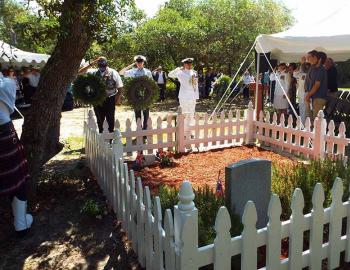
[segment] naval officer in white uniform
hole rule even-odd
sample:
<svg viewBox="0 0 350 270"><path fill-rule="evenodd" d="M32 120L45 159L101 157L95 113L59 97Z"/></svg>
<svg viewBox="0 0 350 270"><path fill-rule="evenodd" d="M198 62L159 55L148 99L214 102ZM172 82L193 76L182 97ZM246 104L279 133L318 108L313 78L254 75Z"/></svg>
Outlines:
<svg viewBox="0 0 350 270"><path fill-rule="evenodd" d="M198 79L198 75L196 71L192 69L193 58L187 58L182 60L183 66L177 68L169 73L167 77L176 78L180 81L179 101L182 111L185 115L185 136L187 137L191 135L188 129L189 126L194 124L194 116L195 112L196 102L199 98Z"/></svg>

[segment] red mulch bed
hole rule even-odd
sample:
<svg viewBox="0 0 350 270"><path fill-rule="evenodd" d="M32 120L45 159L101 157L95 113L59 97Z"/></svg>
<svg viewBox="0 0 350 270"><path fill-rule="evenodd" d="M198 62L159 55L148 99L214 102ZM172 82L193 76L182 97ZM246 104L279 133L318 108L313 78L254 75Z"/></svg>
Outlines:
<svg viewBox="0 0 350 270"><path fill-rule="evenodd" d="M232 147L223 149L213 150L205 152L198 152L180 155L175 157L176 164L171 167L167 167L163 168L158 164L153 165L135 173L137 176L141 176L143 184L149 186L152 190L156 189L159 185L165 185L173 187L179 187L183 180L189 180L195 189L207 185L214 189L216 186L219 171L221 171L221 177L223 186L224 188L225 172L225 168L226 166L241 160L252 158L260 158L269 160L278 165L282 166L291 165L296 161L273 152L256 146L240 146L238 147Z"/></svg>

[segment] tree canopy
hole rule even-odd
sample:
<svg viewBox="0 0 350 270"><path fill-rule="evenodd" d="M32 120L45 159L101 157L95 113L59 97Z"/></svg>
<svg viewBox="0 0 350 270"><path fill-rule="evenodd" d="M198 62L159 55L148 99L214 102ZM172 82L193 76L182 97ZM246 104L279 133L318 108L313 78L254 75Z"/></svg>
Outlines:
<svg viewBox="0 0 350 270"><path fill-rule="evenodd" d="M169 0L160 10L155 17L141 22L131 32L125 32L115 40L110 40L111 44L103 49L101 53L106 54L108 58L113 59L119 68L131 61L132 55L141 53L147 56L149 65L154 67L160 64L169 69L177 65L182 58L191 56L204 65L228 69L233 65L237 65L254 41L258 34L278 32L285 29L293 23L293 19L288 9L279 2L272 0L185 0Z"/></svg>

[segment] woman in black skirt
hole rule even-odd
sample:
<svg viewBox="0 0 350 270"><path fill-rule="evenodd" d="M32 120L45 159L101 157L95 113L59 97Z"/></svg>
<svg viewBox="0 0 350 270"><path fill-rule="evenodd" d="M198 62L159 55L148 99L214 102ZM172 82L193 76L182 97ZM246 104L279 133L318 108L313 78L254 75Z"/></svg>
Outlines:
<svg viewBox="0 0 350 270"><path fill-rule="evenodd" d="M16 86L12 79L2 78L0 81L0 196L9 196L11 201L14 219L14 224L15 230L20 237L26 234L31 226L34 218L29 214L27 212L26 183L29 177L27 161L25 157L24 150L15 130L10 118L10 114L14 112L14 107L16 96Z"/></svg>

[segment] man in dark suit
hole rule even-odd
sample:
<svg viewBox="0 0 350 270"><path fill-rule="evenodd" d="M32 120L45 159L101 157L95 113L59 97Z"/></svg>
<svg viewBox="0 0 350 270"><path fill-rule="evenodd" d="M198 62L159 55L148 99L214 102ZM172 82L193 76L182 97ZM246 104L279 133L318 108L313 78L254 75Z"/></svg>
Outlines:
<svg viewBox="0 0 350 270"><path fill-rule="evenodd" d="M157 83L160 91L160 94L159 101L164 101L165 99L165 94L167 77L165 72L163 71L161 66L160 66L152 72L153 77L154 79Z"/></svg>
<svg viewBox="0 0 350 270"><path fill-rule="evenodd" d="M324 65L327 72L327 76L328 80L327 79L328 85L328 95L335 96L337 95L338 89L338 80L337 76L338 76L337 70L335 66L334 62L332 58L327 58Z"/></svg>

